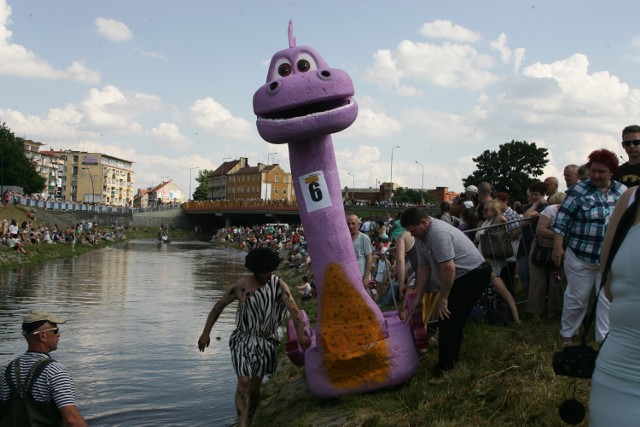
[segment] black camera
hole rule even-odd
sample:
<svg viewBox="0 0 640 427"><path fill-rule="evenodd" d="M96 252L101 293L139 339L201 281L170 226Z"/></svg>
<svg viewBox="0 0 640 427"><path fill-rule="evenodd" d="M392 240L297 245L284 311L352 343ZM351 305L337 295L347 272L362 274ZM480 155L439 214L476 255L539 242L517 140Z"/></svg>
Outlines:
<svg viewBox="0 0 640 427"><path fill-rule="evenodd" d="M591 377L595 367L595 362L599 352L590 346L584 345L578 346L570 346L554 352L553 357L553 369L556 374L559 375L577 378L583 378L587 379Z"/></svg>

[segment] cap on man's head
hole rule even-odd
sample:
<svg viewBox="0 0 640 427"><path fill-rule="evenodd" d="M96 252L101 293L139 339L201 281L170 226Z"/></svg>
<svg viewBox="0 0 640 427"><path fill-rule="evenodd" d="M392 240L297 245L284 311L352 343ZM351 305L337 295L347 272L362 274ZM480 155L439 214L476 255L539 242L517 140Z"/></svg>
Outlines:
<svg viewBox="0 0 640 427"><path fill-rule="evenodd" d="M465 191L468 192L476 193L478 192L478 188L474 185L469 185L466 189Z"/></svg>
<svg viewBox="0 0 640 427"><path fill-rule="evenodd" d="M54 324L62 324L67 321L59 317L54 316L46 311L34 311L27 314L23 317L22 330L28 333L35 330L43 324L48 322Z"/></svg>

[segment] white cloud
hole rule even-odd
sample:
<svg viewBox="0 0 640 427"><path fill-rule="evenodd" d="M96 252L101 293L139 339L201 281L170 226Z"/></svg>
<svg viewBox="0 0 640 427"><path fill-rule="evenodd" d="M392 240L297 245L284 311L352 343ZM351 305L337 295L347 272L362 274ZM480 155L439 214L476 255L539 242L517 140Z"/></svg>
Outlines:
<svg viewBox="0 0 640 427"><path fill-rule="evenodd" d="M84 114L83 125L90 129L100 130L100 132L126 130L136 133L142 132L142 127L136 120L137 117L146 112L159 109L161 105L161 101L158 96L141 93L137 93L127 96L115 86L108 85L101 89L91 89L87 97L82 102L82 107Z"/></svg>
<svg viewBox="0 0 640 427"><path fill-rule="evenodd" d="M402 95L414 95L418 92L413 86L426 83L447 88L461 88L469 90L479 90L499 81L499 77L489 71L495 64L494 59L488 55L480 53L473 46L446 42L440 45L429 43L420 43L404 40L398 46L395 51L379 50L374 55L374 62L365 72L365 79L378 84L386 89L393 89ZM404 83L409 80L413 85Z"/></svg>
<svg viewBox="0 0 640 427"><path fill-rule="evenodd" d="M26 115L21 112L9 109L0 109L0 121L6 121L17 136L24 136L30 139L39 140L46 143L52 143L56 141L67 141L96 136L98 135L93 132L82 131L78 128L83 116L83 114L71 105L64 108L56 108L49 110L46 116L42 117L31 115Z"/></svg>
<svg viewBox="0 0 640 427"><path fill-rule="evenodd" d="M511 56L511 51L507 45L507 38L505 34L501 33L499 37L495 41L491 41L489 45L490 49L497 50L501 54L501 58L504 63L509 63Z"/></svg>
<svg viewBox="0 0 640 427"><path fill-rule="evenodd" d="M345 132L345 136L356 137L365 137L371 139L380 139L401 133L402 129L401 123L397 120L389 116L383 112L377 112L371 109L359 107L358 117L354 124Z"/></svg>
<svg viewBox="0 0 640 427"><path fill-rule="evenodd" d="M100 80L100 73L90 69L81 61L75 61L65 70L58 70L53 67L46 61L38 57L38 55L21 45L11 43L12 32L8 28L10 23L11 9L5 0L0 0L0 75L8 75L22 77L41 78L55 80L72 80L89 84L97 84Z"/></svg>
<svg viewBox="0 0 640 427"><path fill-rule="evenodd" d="M177 149L185 150L190 148L192 144L180 131L177 125L173 123L162 122L149 131L150 136L155 140L160 142L162 144Z"/></svg>
<svg viewBox="0 0 640 427"><path fill-rule="evenodd" d="M638 104L637 94L632 94L628 85L606 71L589 73L589 62L586 56L582 54L574 54L568 58L548 64L536 63L523 69L522 75L537 79L550 79L557 84L557 91L550 97L543 98L536 94L538 101L535 106L539 109L559 111L571 114L587 114L591 116L598 114L624 113L627 109L631 97L635 98L636 111ZM545 103L551 98L555 101L549 104Z"/></svg>
<svg viewBox="0 0 640 427"><path fill-rule="evenodd" d="M145 57L162 60L168 60L167 56L159 52L147 51L140 48L135 48L134 51L140 54Z"/></svg>
<svg viewBox="0 0 640 427"><path fill-rule="evenodd" d="M133 38L133 34L125 23L108 18L99 17L95 19L95 23L98 33L108 40L114 42L121 42L129 40Z"/></svg>
<svg viewBox="0 0 640 427"><path fill-rule="evenodd" d="M450 20L437 20L436 21L425 23L420 29L420 33L428 37L435 38L447 39L459 42L470 43L474 43L481 40L482 36L479 34L458 25L453 24Z"/></svg>
<svg viewBox="0 0 640 427"><path fill-rule="evenodd" d="M205 98L198 100L191 106L192 117L197 126L206 131L212 134L232 139L245 140L250 138L254 135L252 123L242 118L233 116L229 110L210 97Z"/></svg>

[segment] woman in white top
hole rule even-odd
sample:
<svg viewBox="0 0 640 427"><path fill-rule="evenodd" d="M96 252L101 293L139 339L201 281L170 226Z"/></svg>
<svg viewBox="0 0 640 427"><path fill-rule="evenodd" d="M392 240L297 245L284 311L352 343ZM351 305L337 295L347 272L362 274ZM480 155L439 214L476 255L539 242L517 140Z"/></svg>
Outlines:
<svg viewBox="0 0 640 427"><path fill-rule="evenodd" d="M490 257L489 254L483 254L488 263L492 266L491 282L493 289L508 305L515 323L520 324L519 314L513 297L507 288L504 282L500 277L500 272L506 264L506 260L497 260ZM501 215L501 206L498 200L492 199L483 203L484 213L485 220L479 228L479 230L476 234L476 243L479 243L480 236L488 230L481 230L495 225L507 223L506 217ZM481 245L479 249L482 254Z"/></svg>

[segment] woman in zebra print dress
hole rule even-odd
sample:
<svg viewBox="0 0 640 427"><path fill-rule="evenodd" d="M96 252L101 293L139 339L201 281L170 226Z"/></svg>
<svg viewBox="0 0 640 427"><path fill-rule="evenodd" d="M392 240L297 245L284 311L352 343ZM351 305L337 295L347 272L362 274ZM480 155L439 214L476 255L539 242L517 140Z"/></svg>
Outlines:
<svg viewBox="0 0 640 427"><path fill-rule="evenodd" d="M277 253L267 248L260 248L252 251L245 257L245 267L254 274L244 276L233 285L213 307L208 316L203 332L198 341L200 352L210 345L210 332L225 307L235 300L239 301L236 317L236 329L231 335L229 344L231 349L232 363L238 379L235 401L238 414L238 423L240 427L250 425L259 403L260 386L264 375L274 373L277 365L277 351L280 341L277 330L284 318L285 310L289 311L296 327L299 343L304 348L311 346L310 338L305 335L305 325L300 312L285 282L271 273L279 266L280 259Z"/></svg>

